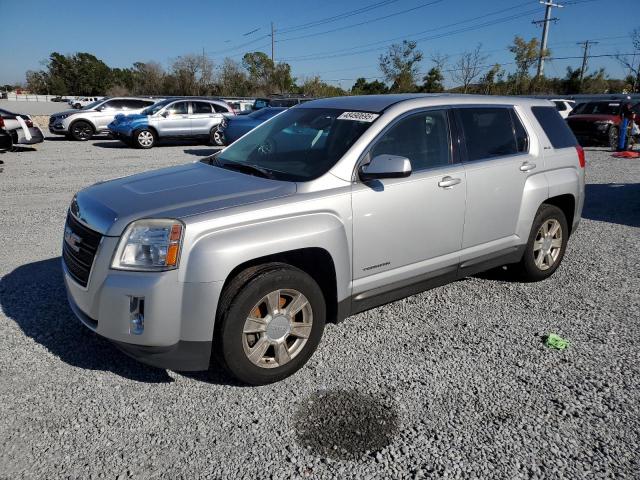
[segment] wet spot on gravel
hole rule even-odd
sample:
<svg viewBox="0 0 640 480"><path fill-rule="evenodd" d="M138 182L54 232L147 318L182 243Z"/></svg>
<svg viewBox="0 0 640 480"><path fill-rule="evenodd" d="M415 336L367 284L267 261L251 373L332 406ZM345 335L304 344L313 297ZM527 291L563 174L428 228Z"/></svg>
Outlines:
<svg viewBox="0 0 640 480"><path fill-rule="evenodd" d="M390 444L399 429L399 418L396 407L391 400L381 397L374 397L351 390L341 390L337 391L325 391L317 393L308 398L297 410L294 419L298 442L304 448L309 448L314 455L346 460L355 460L368 452L372 454Z"/></svg>

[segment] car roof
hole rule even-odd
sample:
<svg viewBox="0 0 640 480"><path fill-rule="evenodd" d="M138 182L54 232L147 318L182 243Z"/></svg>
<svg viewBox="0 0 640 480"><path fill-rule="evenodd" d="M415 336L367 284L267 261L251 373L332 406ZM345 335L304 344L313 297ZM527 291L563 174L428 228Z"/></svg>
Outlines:
<svg viewBox="0 0 640 480"><path fill-rule="evenodd" d="M298 105L293 108L329 108L380 113L392 106L406 102L410 102L412 107L427 106L431 103L435 105L454 104L521 105L530 105L545 106L550 105L547 99L481 95L447 94L395 94L333 97L314 100Z"/></svg>

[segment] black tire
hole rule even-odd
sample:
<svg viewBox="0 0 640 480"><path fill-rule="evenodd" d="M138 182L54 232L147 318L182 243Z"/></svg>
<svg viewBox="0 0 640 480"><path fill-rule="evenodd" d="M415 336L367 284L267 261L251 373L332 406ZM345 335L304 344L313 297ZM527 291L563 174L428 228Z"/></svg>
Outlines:
<svg viewBox="0 0 640 480"><path fill-rule="evenodd" d="M133 145L138 148L147 149L151 148L155 145L157 141L157 137L154 131L145 127L134 132L132 140Z"/></svg>
<svg viewBox="0 0 640 480"><path fill-rule="evenodd" d="M250 268L240 273L230 282L221 295L213 341L213 351L217 362L232 376L244 383L255 385L263 385L278 381L291 375L303 366L313 354L322 336L326 318L326 309L324 297L319 286L308 274L294 267L281 263L271 263ZM251 362L247 356L243 345L245 320L252 312L257 303L270 292L284 289L295 289L306 297L311 308L313 318L310 332L306 342L297 355L283 365L270 368L261 367Z"/></svg>
<svg viewBox="0 0 640 480"><path fill-rule="evenodd" d="M562 210L553 205L543 204L539 209L534 219L531 232L521 261L515 265L514 272L520 280L528 282L540 281L549 277L556 271L563 259L569 235L569 229L565 215ZM538 239L540 230L545 223L553 222L555 220L560 224L561 242L557 256L551 265L544 269L536 264L536 258L543 253L541 252L536 253L534 244Z"/></svg>
<svg viewBox="0 0 640 480"><path fill-rule="evenodd" d="M618 151L619 131L618 127L612 125L612 126L609 127L608 134L608 144L611 150L614 151Z"/></svg>
<svg viewBox="0 0 640 480"><path fill-rule="evenodd" d="M91 139L95 133L93 126L89 122L82 120L78 120L71 124L70 129L70 133L73 139L80 141L87 141Z"/></svg>
<svg viewBox="0 0 640 480"><path fill-rule="evenodd" d="M225 145L224 136L218 129L219 128L215 127L211 129L210 134L209 143L214 146L223 146Z"/></svg>

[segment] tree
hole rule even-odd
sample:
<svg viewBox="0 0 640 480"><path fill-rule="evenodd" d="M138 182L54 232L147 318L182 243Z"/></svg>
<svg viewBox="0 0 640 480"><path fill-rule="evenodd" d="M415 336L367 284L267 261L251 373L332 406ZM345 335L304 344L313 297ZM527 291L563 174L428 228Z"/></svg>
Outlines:
<svg viewBox="0 0 640 480"><path fill-rule="evenodd" d="M516 70L515 77L511 77L515 83L514 87L515 93L527 93L530 89L531 84L529 72L531 68L538 60L540 53L540 47L539 42L535 37L528 41L528 42L521 37L516 35L512 44L508 47L510 52L514 54L514 58L516 65ZM547 49L541 54L547 58L552 53Z"/></svg>
<svg viewBox="0 0 640 480"><path fill-rule="evenodd" d="M201 55L191 54L186 54L175 59L171 66L171 71L175 79L177 94L184 95L207 95L213 88L213 72L214 66L212 61L207 57Z"/></svg>
<svg viewBox="0 0 640 480"><path fill-rule="evenodd" d="M388 87L382 82L375 80L371 82L367 82L367 80L363 77L359 77L351 88L351 95L363 95L384 94L388 93Z"/></svg>
<svg viewBox="0 0 640 480"><path fill-rule="evenodd" d="M640 62L636 62L636 57L640 55L640 27L636 27L630 34L633 51L632 55L626 55L618 54L614 57L622 66L628 70L631 87L631 92L640 92Z"/></svg>
<svg viewBox="0 0 640 480"><path fill-rule="evenodd" d="M247 75L242 69L241 65L229 58L225 58L219 70L217 81L220 90L220 94L226 96L248 96L250 93L250 87Z"/></svg>
<svg viewBox="0 0 640 480"><path fill-rule="evenodd" d="M243 55L242 66L248 71L250 84L254 93L265 95L269 93L272 74L274 70L274 62L263 52L250 52Z"/></svg>
<svg viewBox="0 0 640 480"><path fill-rule="evenodd" d="M38 94L45 94L49 93L49 80L48 76L45 72L41 71L34 71L30 70L25 73L26 79L26 84L27 90L33 93ZM6 85L4 89L9 90L7 87L11 86ZM61 94L63 93L52 92L55 94Z"/></svg>
<svg viewBox="0 0 640 480"><path fill-rule="evenodd" d="M291 75L291 66L287 63L281 62L276 64L272 70L269 80L269 85L271 89L280 94L286 94L291 92L291 90L295 88L295 82Z"/></svg>
<svg viewBox="0 0 640 480"><path fill-rule="evenodd" d="M137 62L133 64L132 74L133 82L132 90L134 94L143 95L152 95L171 94L171 91L165 91L164 85L166 74L163 67L159 63L150 61L151 62Z"/></svg>
<svg viewBox="0 0 640 480"><path fill-rule="evenodd" d="M395 92L411 92L416 90L416 79L418 72L419 64L423 58L423 53L417 49L417 42L404 40L401 44L392 44L388 49L387 53L379 56L379 65L384 77L386 81L392 83L391 90Z"/></svg>
<svg viewBox="0 0 640 480"><path fill-rule="evenodd" d="M441 71L438 67L432 67L423 78L423 84L420 88L420 92L431 93L438 93L444 91L444 76Z"/></svg>
<svg viewBox="0 0 640 480"><path fill-rule="evenodd" d="M480 74L483 67L482 65L488 56L483 54L481 44L478 44L473 51L467 51L463 53L455 64L454 69L452 73L452 77L454 81L462 85L462 93L468 93L469 87L472 83Z"/></svg>
<svg viewBox="0 0 640 480"><path fill-rule="evenodd" d="M340 96L346 93L343 89L326 83L317 75L309 78L306 78L300 88L300 92L305 96L314 97L325 97Z"/></svg>
<svg viewBox="0 0 640 480"><path fill-rule="evenodd" d="M501 82L504 72L500 64L496 63L490 68L480 80L480 88L482 94L490 95L495 93L496 87L496 83Z"/></svg>

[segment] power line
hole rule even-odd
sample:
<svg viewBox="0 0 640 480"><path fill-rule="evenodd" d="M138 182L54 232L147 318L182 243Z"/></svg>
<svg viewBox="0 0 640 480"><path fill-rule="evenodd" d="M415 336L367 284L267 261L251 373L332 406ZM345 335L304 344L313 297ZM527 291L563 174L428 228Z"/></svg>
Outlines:
<svg viewBox="0 0 640 480"><path fill-rule="evenodd" d="M440 3L444 0L434 0L414 7L382 16L372 19L328 30L292 37L290 37L279 40L281 42L309 38L347 29L371 23L407 13L430 6Z"/></svg>
<svg viewBox="0 0 640 480"><path fill-rule="evenodd" d="M538 10L530 10L524 12L474 25L469 26L446 32L439 34L416 38L412 39L417 43L440 38L444 38L449 36L498 24L503 23L529 15ZM337 53L325 52L321 54L308 55L296 57L289 57L282 60L288 61L304 61L348 56L377 51L384 49L386 45L378 47L367 48L355 51L347 51L351 49L343 49L335 51ZM383 43L388 44L389 41L400 39L411 39L411 34L392 39L388 39L380 42L374 42L378 44ZM438 27L438 28L426 31L431 31L440 30L446 27ZM457 22L458 24L463 22Z"/></svg>
<svg viewBox="0 0 640 480"><path fill-rule="evenodd" d="M387 5L397 2L399 0L385 0L363 7L332 16L291 27L282 28L281 33L289 33L333 22L359 14L368 12Z"/></svg>

